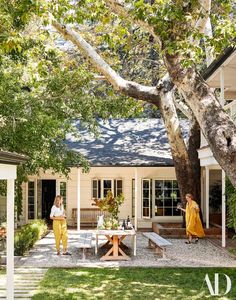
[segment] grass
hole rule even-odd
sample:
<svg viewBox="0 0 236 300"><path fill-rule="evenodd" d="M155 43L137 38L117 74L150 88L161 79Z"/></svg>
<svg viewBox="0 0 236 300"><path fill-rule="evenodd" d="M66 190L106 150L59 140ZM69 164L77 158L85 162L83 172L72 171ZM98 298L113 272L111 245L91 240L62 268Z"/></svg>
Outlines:
<svg viewBox="0 0 236 300"><path fill-rule="evenodd" d="M56 300L93 299L115 300L118 299L126 300L135 299L145 300L160 299L167 299L176 300L189 299L193 300L198 299L236 299L236 272L235 268L77 268L75 269L49 269L41 283L39 292L32 298L33 300L50 299ZM221 297L211 296L204 279L207 272L214 288L214 273L225 274L229 276L232 282L232 290L226 295ZM225 291L226 279L220 275L220 291L223 295Z"/></svg>

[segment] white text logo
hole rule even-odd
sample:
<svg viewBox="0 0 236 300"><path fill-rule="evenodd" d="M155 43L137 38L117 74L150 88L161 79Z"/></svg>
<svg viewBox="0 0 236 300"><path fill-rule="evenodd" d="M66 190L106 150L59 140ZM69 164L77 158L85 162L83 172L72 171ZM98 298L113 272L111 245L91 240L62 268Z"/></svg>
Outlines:
<svg viewBox="0 0 236 300"><path fill-rule="evenodd" d="M209 276L210 275L206 274L205 279L206 282L210 293L212 296L219 296L219 273L215 273L214 278L214 288L209 278ZM228 294L231 289L232 283L231 285L231 280L229 276L225 274L220 274L223 275L224 275L224 279L226 279L226 290L224 294L222 295L224 295Z"/></svg>

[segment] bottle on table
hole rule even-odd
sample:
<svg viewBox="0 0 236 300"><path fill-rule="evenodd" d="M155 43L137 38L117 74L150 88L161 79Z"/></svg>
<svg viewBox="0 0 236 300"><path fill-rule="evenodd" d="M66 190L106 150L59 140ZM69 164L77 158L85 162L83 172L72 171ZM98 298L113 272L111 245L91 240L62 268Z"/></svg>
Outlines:
<svg viewBox="0 0 236 300"><path fill-rule="evenodd" d="M126 229L126 225L125 220L123 220L122 229L125 230Z"/></svg>

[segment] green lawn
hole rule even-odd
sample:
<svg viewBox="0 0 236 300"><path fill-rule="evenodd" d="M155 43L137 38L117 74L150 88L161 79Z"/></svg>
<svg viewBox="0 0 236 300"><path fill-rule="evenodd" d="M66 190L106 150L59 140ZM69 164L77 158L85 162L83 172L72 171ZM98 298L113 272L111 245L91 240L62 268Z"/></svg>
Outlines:
<svg viewBox="0 0 236 300"><path fill-rule="evenodd" d="M236 299L236 269L232 268L139 268L79 268L75 269L49 269L44 278L41 284L40 291L31 299L35 300L50 299L56 300L89 299L107 299L111 300L116 299L141 299L145 300L160 299L182 300L183 299ZM211 297L204 279L207 272L213 282L214 273L225 273L231 278L232 284L232 289L225 297ZM220 289L224 291L225 281L224 277L220 277Z"/></svg>

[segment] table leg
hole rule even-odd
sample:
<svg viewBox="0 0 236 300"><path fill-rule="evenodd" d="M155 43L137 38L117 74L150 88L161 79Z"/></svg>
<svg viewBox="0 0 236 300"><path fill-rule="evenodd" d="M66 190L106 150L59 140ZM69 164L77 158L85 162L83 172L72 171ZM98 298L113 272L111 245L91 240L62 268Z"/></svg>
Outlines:
<svg viewBox="0 0 236 300"><path fill-rule="evenodd" d="M98 249L98 236L96 233L96 237L95 248L95 255L97 255Z"/></svg>
<svg viewBox="0 0 236 300"><path fill-rule="evenodd" d="M102 261L107 260L130 260L130 257L126 255L123 251L119 246L119 237L116 235L115 234L111 240L112 242L112 248L102 257L101 258Z"/></svg>

